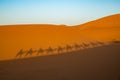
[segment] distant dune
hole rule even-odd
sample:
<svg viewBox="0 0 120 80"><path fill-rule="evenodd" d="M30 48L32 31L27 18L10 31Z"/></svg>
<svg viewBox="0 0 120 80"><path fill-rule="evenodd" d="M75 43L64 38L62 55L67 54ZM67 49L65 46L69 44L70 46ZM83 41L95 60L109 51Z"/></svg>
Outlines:
<svg viewBox="0 0 120 80"><path fill-rule="evenodd" d="M27 59L21 59L5 61L0 61L0 80L120 80L120 43L115 43L117 44L112 44L89 49L72 52L59 55L55 55L40 57L31 58Z"/></svg>
<svg viewBox="0 0 120 80"><path fill-rule="evenodd" d="M93 21L92 21L82 25L77 25L76 27L80 28L85 34L84 35L84 36L99 40L105 41L109 41L113 39L117 39L120 40L120 14L116 14L116 15L109 16Z"/></svg>
<svg viewBox="0 0 120 80"><path fill-rule="evenodd" d="M94 29L101 28L116 28L120 27L120 14L117 14L109 16L93 21L89 22L85 24L79 25L77 25L77 27L81 27L82 25L82 29L89 29L93 28L91 29L96 28Z"/></svg>
<svg viewBox="0 0 120 80"><path fill-rule="evenodd" d="M28 50L31 48L35 50L37 50L40 48L46 49L49 47L56 48L59 46L63 47L67 45L71 45L71 46L75 44L75 43L79 44L92 42L96 41L107 42L114 40L120 40L120 14L115 14L117 15L114 15L106 17L90 22L87 23L82 25L75 26L57 25L39 24L21 25L14 25L0 26L0 54L0 60L16 59L15 58L16 55L20 49Z"/></svg>

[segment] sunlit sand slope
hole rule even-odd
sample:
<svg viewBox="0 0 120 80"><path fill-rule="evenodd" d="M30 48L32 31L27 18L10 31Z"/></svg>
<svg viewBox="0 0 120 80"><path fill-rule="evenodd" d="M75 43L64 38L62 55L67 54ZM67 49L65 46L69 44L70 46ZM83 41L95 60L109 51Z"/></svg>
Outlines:
<svg viewBox="0 0 120 80"><path fill-rule="evenodd" d="M109 16L93 21L89 22L85 24L76 26L76 27L81 29L82 31L83 34L84 32L84 36L92 38L97 40L108 41L115 39L120 40L120 14L116 14L116 15Z"/></svg>
<svg viewBox="0 0 120 80"><path fill-rule="evenodd" d="M118 15L114 15L110 16L97 20L87 23L82 25L74 26L58 25L49 25L45 24L37 25L32 24L30 25L16 25L0 26L0 60L14 59L16 54L17 54L20 49L28 50L31 48L35 50L37 50L40 48L46 49L49 47L56 48L59 46L63 47L67 45L74 45L75 43L80 44L84 42L85 43L93 41L100 41L104 42L114 40L119 40L120 38L120 14L116 14Z"/></svg>

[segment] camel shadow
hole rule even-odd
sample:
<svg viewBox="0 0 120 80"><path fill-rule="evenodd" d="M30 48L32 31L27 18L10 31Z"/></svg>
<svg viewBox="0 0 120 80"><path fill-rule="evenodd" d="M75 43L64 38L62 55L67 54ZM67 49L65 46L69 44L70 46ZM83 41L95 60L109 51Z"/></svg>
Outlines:
<svg viewBox="0 0 120 80"><path fill-rule="evenodd" d="M25 56L29 56L27 55L31 56L32 54L36 52L36 50L34 50L31 48L27 51L26 52Z"/></svg>
<svg viewBox="0 0 120 80"><path fill-rule="evenodd" d="M40 48L39 49L37 52L37 55L43 54L45 51L44 49Z"/></svg>
<svg viewBox="0 0 120 80"><path fill-rule="evenodd" d="M105 45L105 43L103 42L97 41L93 41L95 42L91 42L87 43L89 42L86 43L84 42L80 44L76 43L72 44L74 45L67 44L63 47L59 46L57 48L53 48L50 46L47 48L46 49L40 48L37 50L33 50L31 47L29 50L25 51L22 49L20 49L20 50L16 55L15 57L22 57L24 54L25 58L26 56L30 56L34 54L36 51L37 55L36 53L37 57L39 55L47 54L45 55L53 54L57 52L57 54L67 53L80 50L85 49L91 48L92 45L92 48L97 47L101 45ZM114 43L120 43L120 41L114 41Z"/></svg>
<svg viewBox="0 0 120 80"><path fill-rule="evenodd" d="M81 47L82 46L76 43L74 43L74 46L73 46L75 50L79 50Z"/></svg>
<svg viewBox="0 0 120 80"><path fill-rule="evenodd" d="M83 48L85 49L89 48L90 45L86 43L83 42L82 45Z"/></svg>
<svg viewBox="0 0 120 80"><path fill-rule="evenodd" d="M59 45L56 49L56 50L58 54L63 53L63 52L65 48L60 46Z"/></svg>
<svg viewBox="0 0 120 80"><path fill-rule="evenodd" d="M70 45L66 44L68 45L65 46L66 52L71 52L72 51L74 47Z"/></svg>
<svg viewBox="0 0 120 80"><path fill-rule="evenodd" d="M49 48L45 49L46 54L52 54L53 53L55 49L51 48L53 47L47 47Z"/></svg>
<svg viewBox="0 0 120 80"><path fill-rule="evenodd" d="M20 50L16 55L15 57L22 57L22 55L26 52L22 50L24 49L20 49Z"/></svg>

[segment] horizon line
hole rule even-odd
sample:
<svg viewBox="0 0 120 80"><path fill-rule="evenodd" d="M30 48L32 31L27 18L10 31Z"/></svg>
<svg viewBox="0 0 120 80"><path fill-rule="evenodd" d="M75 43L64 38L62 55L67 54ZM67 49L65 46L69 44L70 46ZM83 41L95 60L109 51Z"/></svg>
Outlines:
<svg viewBox="0 0 120 80"><path fill-rule="evenodd" d="M109 15L99 18L92 20L82 23L74 25L70 25L61 23L60 24L52 23L42 23L44 24L40 23L22 23L8 24L0 24L0 26L10 26L23 25L47 25L60 26L65 26L70 27L83 25L87 23L91 22L105 18L111 16L120 15L120 13L115 13L117 14L113 14Z"/></svg>

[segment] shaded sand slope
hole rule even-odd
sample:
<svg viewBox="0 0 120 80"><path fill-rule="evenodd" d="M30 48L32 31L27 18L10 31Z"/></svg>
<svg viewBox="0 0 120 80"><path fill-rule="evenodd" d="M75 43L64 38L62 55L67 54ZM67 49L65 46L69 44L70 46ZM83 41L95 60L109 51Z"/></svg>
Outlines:
<svg viewBox="0 0 120 80"><path fill-rule="evenodd" d="M120 44L110 44L112 45L101 46L103 47L98 47L90 49L80 51L76 52L72 52L68 54L58 55L48 56L32 58L27 59L15 60L4 61L0 61L0 80L119 80L120 78Z"/></svg>

